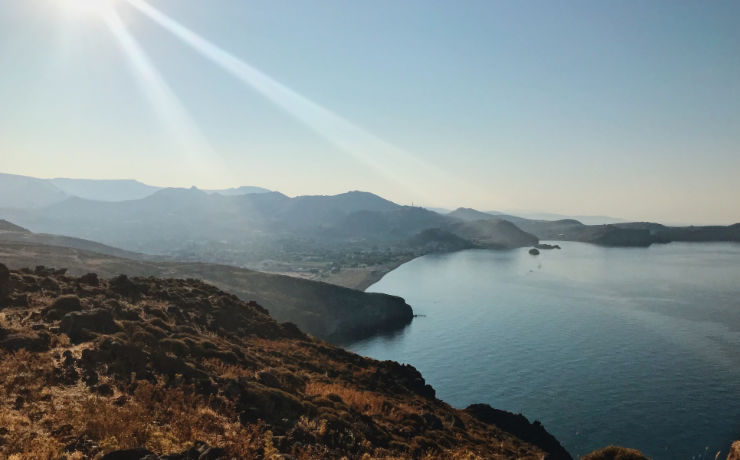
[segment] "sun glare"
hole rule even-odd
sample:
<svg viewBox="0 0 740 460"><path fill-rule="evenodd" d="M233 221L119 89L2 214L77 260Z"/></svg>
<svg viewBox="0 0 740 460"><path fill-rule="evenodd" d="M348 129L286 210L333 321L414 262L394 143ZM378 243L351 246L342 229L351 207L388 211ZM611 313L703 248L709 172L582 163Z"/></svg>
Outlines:
<svg viewBox="0 0 740 460"><path fill-rule="evenodd" d="M77 16L87 17L92 16L98 16L110 10L116 1L117 0L59 0L62 8Z"/></svg>

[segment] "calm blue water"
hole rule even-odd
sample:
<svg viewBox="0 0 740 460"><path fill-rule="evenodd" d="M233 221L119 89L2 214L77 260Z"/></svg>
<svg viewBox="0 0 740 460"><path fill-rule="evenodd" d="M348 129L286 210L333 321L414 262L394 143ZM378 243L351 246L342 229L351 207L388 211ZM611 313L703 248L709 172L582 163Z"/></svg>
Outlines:
<svg viewBox="0 0 740 460"><path fill-rule="evenodd" d="M392 336L377 337L349 346L354 352L380 359L390 359L414 365L437 390L438 397L460 408L479 401L541 421L575 457L612 443L637 448L657 460L714 459L718 449L726 455L731 440L740 438L740 244L678 243L641 248L608 248L565 242L562 250L544 251L536 258L523 249L510 251L473 250L418 258L398 268L368 290L402 295L420 316L409 327Z"/></svg>

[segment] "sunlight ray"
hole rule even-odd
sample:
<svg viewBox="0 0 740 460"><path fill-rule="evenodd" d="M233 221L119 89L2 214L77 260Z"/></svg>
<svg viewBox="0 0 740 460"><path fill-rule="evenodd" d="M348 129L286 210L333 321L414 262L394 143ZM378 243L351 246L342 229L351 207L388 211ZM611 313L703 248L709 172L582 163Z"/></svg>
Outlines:
<svg viewBox="0 0 740 460"><path fill-rule="evenodd" d="M153 64L134 37L126 29L120 17L112 7L100 12L105 23L116 38L122 49L128 58L142 89L153 106L158 116L184 156L184 160L192 167L204 168L212 167L217 156L205 137L186 109Z"/></svg>
<svg viewBox="0 0 740 460"><path fill-rule="evenodd" d="M200 36L142 0L127 0L133 6L205 57L220 66L235 77L253 88L282 109L303 123L327 141L373 169L378 173L423 200L429 195L430 186L438 187L453 183L453 179L450 173L420 159L409 152L385 141L359 127L268 76L259 70ZM409 172L414 172L414 178L410 178Z"/></svg>

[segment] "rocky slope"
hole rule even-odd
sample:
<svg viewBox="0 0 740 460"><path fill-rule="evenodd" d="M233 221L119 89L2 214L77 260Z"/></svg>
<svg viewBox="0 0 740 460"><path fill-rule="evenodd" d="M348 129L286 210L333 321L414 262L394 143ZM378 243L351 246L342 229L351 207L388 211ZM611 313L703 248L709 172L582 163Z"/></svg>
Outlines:
<svg viewBox="0 0 740 460"><path fill-rule="evenodd" d="M204 263L186 263L126 258L76 248L56 246L54 242L67 243L49 235L26 234L30 238L19 240L7 237L11 232L0 232L0 257L11 269L41 264L67 267L70 274L81 275L93 271L108 278L122 273L131 276L152 276L203 279L243 299L259 301L277 320L294 322L303 330L322 339L338 342L360 339L376 333L395 330L405 326L413 319L413 310L401 297L377 293L368 293L325 283L286 276L266 273L230 266ZM39 241L50 244L39 244L31 237L45 237Z"/></svg>
<svg viewBox="0 0 740 460"><path fill-rule="evenodd" d="M185 458L324 459L328 458L565 459L571 458L542 427L516 415L481 406L458 411L436 398L433 390L414 367L363 358L305 335L292 323L277 323L256 302L246 302L197 280L115 277L107 281L92 273L77 278L46 267L11 271L0 264L0 458L104 458L108 459Z"/></svg>

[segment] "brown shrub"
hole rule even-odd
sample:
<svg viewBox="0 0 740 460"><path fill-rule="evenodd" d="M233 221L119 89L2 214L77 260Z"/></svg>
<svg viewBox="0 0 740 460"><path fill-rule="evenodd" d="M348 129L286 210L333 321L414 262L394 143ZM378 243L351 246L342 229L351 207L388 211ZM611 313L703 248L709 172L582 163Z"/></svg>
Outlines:
<svg viewBox="0 0 740 460"><path fill-rule="evenodd" d="M650 459L637 450L616 446L610 446L600 449L584 456L581 460L650 460Z"/></svg>

